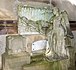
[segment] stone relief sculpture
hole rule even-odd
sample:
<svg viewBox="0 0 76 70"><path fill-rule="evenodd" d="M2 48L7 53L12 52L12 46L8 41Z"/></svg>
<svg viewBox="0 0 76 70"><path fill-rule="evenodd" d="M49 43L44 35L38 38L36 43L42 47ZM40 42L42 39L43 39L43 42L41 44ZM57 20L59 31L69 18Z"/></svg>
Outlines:
<svg viewBox="0 0 76 70"><path fill-rule="evenodd" d="M68 20L67 13L64 11L58 11L60 10L54 7L53 8L48 5L42 5L38 6L28 5L19 4L18 9L18 15L19 19L18 28L18 33L21 34L26 34L24 35L11 35L6 37L7 44L6 45L6 51L3 55L2 57L3 59L3 70L32 70L50 70L48 69L55 70L70 70L67 68L71 68L69 69L74 70L74 62L72 57L74 57L74 50L73 43L72 45L73 36L72 32L71 32Z"/></svg>
<svg viewBox="0 0 76 70"><path fill-rule="evenodd" d="M47 42L46 50L44 54L45 60L50 61L48 62L55 61L60 61L65 59L67 63L65 66L63 62L61 62L62 64L62 68L65 70L70 67L70 68L74 68L74 64L73 66L74 62L72 58L71 60L71 56L75 57L73 56L75 55L71 55L71 52L69 51L74 51L74 48L71 49L73 50L69 49L75 45L72 44L73 36L73 35L70 29L68 18L68 15L66 11L58 11L60 10L54 7L45 6L43 7L26 5L22 5L20 4L18 8L19 23L18 28L20 29L18 29L20 34L23 33L31 32L30 34L32 34L32 32L43 35L45 36L45 39ZM74 54L74 52L72 53Z"/></svg>
<svg viewBox="0 0 76 70"><path fill-rule="evenodd" d="M36 32L34 33L38 32L38 29L40 30L40 27L39 28L35 28L39 25L40 26L42 26L41 22L42 23L44 24L44 22L48 21L49 23L49 19L54 15L50 12L52 12L51 8L50 10L45 7L44 9L44 7L40 8L39 7L35 8L37 7L25 6L24 7L20 6L18 7L19 11L18 9L19 13L18 11L19 21L18 30L20 31L18 31L20 34L24 32L24 33L27 32ZM24 14L25 13L27 14ZM50 15L51 15L51 16L50 17ZM22 20L21 21L21 19L22 19ZM29 21L28 22L28 20L29 20ZM22 28L21 29L21 27L22 27Z"/></svg>
<svg viewBox="0 0 76 70"><path fill-rule="evenodd" d="M67 13L65 11L61 12L56 8L50 9L52 8L47 7L39 8L27 6L19 6L19 23L20 21L19 26L20 29L19 30L19 32L21 28L20 28L21 25L24 26L25 30L24 29L21 30L23 30L26 32L37 32L43 35L45 35L45 38L48 42L49 46L45 53L47 57L50 56L54 59L55 55L57 57L55 58L56 60L59 59L68 58L69 54L69 51L67 52L66 46L67 48L65 40L68 35L69 38L73 38L73 36L70 30L70 28L68 20ZM69 30L69 34L68 32ZM25 13L27 14L24 14Z"/></svg>

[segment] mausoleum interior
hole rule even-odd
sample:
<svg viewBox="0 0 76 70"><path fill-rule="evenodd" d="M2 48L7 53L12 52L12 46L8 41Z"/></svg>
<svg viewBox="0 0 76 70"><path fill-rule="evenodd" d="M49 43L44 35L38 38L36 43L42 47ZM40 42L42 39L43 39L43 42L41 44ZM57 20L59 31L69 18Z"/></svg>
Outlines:
<svg viewBox="0 0 76 70"><path fill-rule="evenodd" d="M76 0L0 0L0 70L76 70L76 11Z"/></svg>

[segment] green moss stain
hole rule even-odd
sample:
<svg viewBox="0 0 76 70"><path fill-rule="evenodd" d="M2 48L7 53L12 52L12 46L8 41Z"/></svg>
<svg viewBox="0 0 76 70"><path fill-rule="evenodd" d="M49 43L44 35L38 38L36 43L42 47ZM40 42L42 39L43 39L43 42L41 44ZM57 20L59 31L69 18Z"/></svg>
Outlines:
<svg viewBox="0 0 76 70"><path fill-rule="evenodd" d="M50 62L44 61L41 61L37 62L33 62L30 64L29 65L25 65L25 67L30 67L35 66L33 67L37 66L42 67L43 66L45 70L62 70L62 68L60 62Z"/></svg>

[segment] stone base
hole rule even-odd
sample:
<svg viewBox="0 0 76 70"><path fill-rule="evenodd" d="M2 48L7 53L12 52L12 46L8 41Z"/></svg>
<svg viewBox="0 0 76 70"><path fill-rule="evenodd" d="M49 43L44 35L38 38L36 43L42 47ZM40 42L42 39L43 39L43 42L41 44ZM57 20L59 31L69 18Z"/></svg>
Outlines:
<svg viewBox="0 0 76 70"><path fill-rule="evenodd" d="M30 55L29 55L25 53L24 54L26 55L20 56L9 55L3 54L3 59L2 57L3 61L2 64L3 62L3 68L2 66L3 69L1 70L22 70L22 66L25 64L30 64Z"/></svg>
<svg viewBox="0 0 76 70"><path fill-rule="evenodd" d="M49 63L45 61L41 61L37 62L32 62L32 63L28 65L24 65L23 70L50 70L52 63Z"/></svg>
<svg viewBox="0 0 76 70"><path fill-rule="evenodd" d="M23 70L68 70L68 59L65 60L53 62L41 61L35 62L30 63L32 64L26 65L23 66Z"/></svg>

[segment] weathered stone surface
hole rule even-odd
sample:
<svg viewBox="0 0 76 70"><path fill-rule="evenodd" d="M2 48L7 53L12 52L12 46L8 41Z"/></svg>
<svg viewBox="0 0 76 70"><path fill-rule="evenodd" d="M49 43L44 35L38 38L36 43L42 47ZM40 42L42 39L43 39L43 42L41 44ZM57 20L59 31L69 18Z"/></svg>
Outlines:
<svg viewBox="0 0 76 70"><path fill-rule="evenodd" d="M39 62L35 63L36 62L29 64L31 65L25 65L23 68L23 70L50 70L51 66L51 64L45 61L41 61L43 62Z"/></svg>
<svg viewBox="0 0 76 70"><path fill-rule="evenodd" d="M71 33L68 21L66 12L59 12L59 10L55 8L51 10L48 6L48 8L46 7L40 6L42 5L34 7L30 5L29 7L27 6L21 6L23 5L19 6L19 27L18 25L19 29L19 33L21 34L22 33L32 32L31 33L33 32L37 32L41 34L45 35L44 39L47 39L48 36L49 47L46 51L49 51L46 54L48 54L48 56L47 56L43 54L41 54L45 56L38 57L38 55L32 56L31 59L31 64L30 61L30 53L32 53L34 51L40 52L40 51L42 47L39 44L39 48L37 45L38 48L34 47L33 44L37 44L34 42L38 42L36 41L43 39L43 37L39 38L40 37L36 38L33 34L32 36L30 35L25 36L19 35L9 36L7 37L7 41L6 54L3 54L3 69L6 70L22 70L20 69L27 70L51 70L49 69L54 70L66 70L71 69L69 70L74 70L74 66L76 66L72 63L74 63L74 54L73 56L74 52L74 48L72 44L71 45L71 40L73 37L72 38L72 33ZM66 43L65 39L69 40ZM56 60L55 61L51 60L51 58ZM36 59L32 57L34 57L37 56L37 58ZM46 58L49 61L47 62L46 63ZM52 15L52 20L51 18L51 13ZM51 54L54 56L52 58ZM24 54L26 53L27 55ZM48 14L49 12L50 14ZM49 52L53 52L51 53ZM42 57L42 61L41 59ZM44 52L45 53L45 50Z"/></svg>
<svg viewBox="0 0 76 70"><path fill-rule="evenodd" d="M66 60L63 60L55 62L51 62L43 61L33 62L30 64L29 65L25 65L23 66L23 70L68 70L68 59L64 59Z"/></svg>
<svg viewBox="0 0 76 70"><path fill-rule="evenodd" d="M33 49L34 49L39 46L41 48L41 47L44 47L43 49L46 47L46 42L44 42L45 41L45 36L42 35L36 35L36 34L35 35L29 35L26 37L26 51L29 52L30 55L33 52ZM37 42L42 40L42 44L39 42ZM41 46L41 45L43 45ZM35 43L36 42L36 43ZM40 46L39 45L40 45Z"/></svg>
<svg viewBox="0 0 76 70"><path fill-rule="evenodd" d="M29 53L25 52L26 44L26 36L18 35L10 35L6 37L6 50L4 54L2 56L2 64L3 70L21 70L22 66L25 64L30 64L30 57Z"/></svg>
<svg viewBox="0 0 76 70"><path fill-rule="evenodd" d="M17 55L11 55L3 54L3 59L2 57L3 61L2 59L3 63L2 61L3 64L2 69L5 70L22 70L22 66L25 64L30 64L30 55L29 54L25 52L26 53L22 53L26 55L15 56ZM20 54L20 53L19 52L19 54Z"/></svg>
<svg viewBox="0 0 76 70"><path fill-rule="evenodd" d="M6 35L0 35L0 70L2 66L2 59L1 55L5 52L6 42Z"/></svg>
<svg viewBox="0 0 76 70"><path fill-rule="evenodd" d="M13 35L7 36L7 45L6 52L9 54L15 54L26 51L27 52L29 52L29 55L33 50L34 49L37 47L39 46L37 45L41 45L38 47L42 48L40 47L44 47L43 50L46 46L46 43L45 36L41 35L37 35L36 34L32 35ZM37 43L35 43L36 41ZM34 47L33 45L34 43ZM39 42L37 42L37 41L38 41ZM41 41L41 42L40 43L40 41Z"/></svg>
<svg viewBox="0 0 76 70"><path fill-rule="evenodd" d="M25 64L30 64L31 60L30 59L30 55L33 51L32 52L32 48L33 47L33 49L35 49L35 47L31 46L33 45L32 44L37 41L44 40L45 38L45 36L41 35L10 35L6 37L6 42L7 40L6 45L6 50L4 54L2 55L2 59L3 63L2 61L3 65L3 70L22 70L22 66ZM44 46L44 48L46 44L44 41L44 45L43 43L41 47ZM35 44L35 46L39 44L41 45L42 42L40 43Z"/></svg>
<svg viewBox="0 0 76 70"><path fill-rule="evenodd" d="M8 54L8 55L12 54L14 54L12 55L17 54L21 52L24 52L26 47L26 36L18 35L10 35L6 37L6 42L7 40L6 47L7 45L6 50L6 51Z"/></svg>
<svg viewBox="0 0 76 70"><path fill-rule="evenodd" d="M26 6L21 6L21 5L18 6L19 24L18 24L18 32L20 34L26 33L27 34L28 33L29 34L30 33L30 34L38 34L39 32L38 32L41 29L41 26L46 23L44 23L45 21L48 21L48 23L51 18L53 16L53 13L51 13L52 11L51 9L49 10L50 5L44 4L44 3L38 3L38 2L37 3L34 2L33 4L31 2L30 3L27 2L26 5L29 5L29 7ZM45 33L45 31L43 31L41 33L44 32ZM46 9L48 10L46 11ZM43 20L42 22L41 20ZM38 4L36 5L36 4ZM37 21L35 22L35 21ZM38 28L38 27L40 27ZM46 7L45 7L46 6ZM28 12L27 12L28 11ZM50 13L51 13L51 14ZM30 17L29 17L30 16ZM45 18L46 17L46 18ZM44 21L44 22L43 22ZM39 25L39 26L38 25Z"/></svg>
<svg viewBox="0 0 76 70"><path fill-rule="evenodd" d="M19 33L24 32L34 32L36 31L41 34L45 35L46 39L48 39L49 48L46 50L47 52L45 56L50 60L48 61L54 61L52 60L59 61L68 59L69 65L66 69L63 67L64 70L67 70L68 68L72 69L74 68L74 64L72 68L71 63L73 64L74 62L72 58L73 58L75 57L70 54L72 54L69 48L67 47L72 47L74 51L74 48L72 44L73 35L70 29L68 18L67 13L64 11L62 11L62 12L57 9L58 8L53 8L51 13L48 11L50 11L52 10L46 7L47 11L47 15L46 13L44 9L45 8L40 7L41 9L43 9L39 11L39 7L35 7L31 8L29 5L28 7L23 5L24 6L19 6L19 13L18 11L19 19L19 27L20 25L19 29L20 27L19 31L20 30ZM25 28L21 31L20 29L22 29L20 28L21 26L25 25L23 26L27 28ZM42 16L40 13L42 13L42 10L45 12L45 15ZM24 16L24 11L25 12L28 10L29 13L27 13L26 12ZM64 62L60 63L64 66ZM48 19L49 15L51 16L50 19ZM29 14L30 16L30 17L28 16ZM32 13L31 11L32 9ZM52 13L52 17L51 15ZM30 43L29 45L31 45Z"/></svg>
<svg viewBox="0 0 76 70"><path fill-rule="evenodd" d="M0 55L4 53L5 52L6 42L6 35L0 35Z"/></svg>

